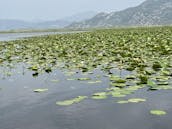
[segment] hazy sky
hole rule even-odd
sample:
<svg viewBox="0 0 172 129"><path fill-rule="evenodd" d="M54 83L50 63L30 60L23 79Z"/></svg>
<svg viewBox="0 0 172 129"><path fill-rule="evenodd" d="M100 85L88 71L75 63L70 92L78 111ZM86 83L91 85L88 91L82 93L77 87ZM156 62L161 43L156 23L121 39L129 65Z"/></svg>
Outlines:
<svg viewBox="0 0 172 129"><path fill-rule="evenodd" d="M145 0L0 0L0 19L13 19L32 20L53 20L58 19L78 13L86 12L87 11L106 12L116 11L124 9L128 7L130 7L138 5Z"/></svg>

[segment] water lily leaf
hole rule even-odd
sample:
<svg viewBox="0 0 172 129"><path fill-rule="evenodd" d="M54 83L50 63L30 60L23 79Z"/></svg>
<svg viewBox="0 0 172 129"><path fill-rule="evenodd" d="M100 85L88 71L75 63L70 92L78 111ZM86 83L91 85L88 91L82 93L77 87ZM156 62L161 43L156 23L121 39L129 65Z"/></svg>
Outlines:
<svg viewBox="0 0 172 129"><path fill-rule="evenodd" d="M127 87L127 90L131 91L135 91L140 89L145 87L142 85L137 85L135 86L131 86Z"/></svg>
<svg viewBox="0 0 172 129"><path fill-rule="evenodd" d="M48 91L48 89L35 89L34 92L39 92L37 93Z"/></svg>
<svg viewBox="0 0 172 129"><path fill-rule="evenodd" d="M127 79L133 79L137 78L133 75L130 75L125 78Z"/></svg>
<svg viewBox="0 0 172 129"><path fill-rule="evenodd" d="M151 88L153 90L172 90L172 87L167 85L163 86L164 85L160 86L159 86Z"/></svg>
<svg viewBox="0 0 172 129"><path fill-rule="evenodd" d="M162 110L152 110L151 109L150 114L155 115L159 115L159 116L168 114L164 111Z"/></svg>
<svg viewBox="0 0 172 129"><path fill-rule="evenodd" d="M126 95L124 94L122 94L118 92L111 92L113 98L114 97L120 97L118 98L122 97L126 97Z"/></svg>
<svg viewBox="0 0 172 129"><path fill-rule="evenodd" d="M114 76L114 75L110 77L110 80L115 82L118 83L125 83L127 81L117 76Z"/></svg>
<svg viewBox="0 0 172 129"><path fill-rule="evenodd" d="M98 81L90 81L87 83L92 84L101 83L101 80L96 80Z"/></svg>
<svg viewBox="0 0 172 129"><path fill-rule="evenodd" d="M156 86L156 83L154 81L148 80L147 85L152 87Z"/></svg>
<svg viewBox="0 0 172 129"><path fill-rule="evenodd" d="M28 68L34 71L38 71L38 69L39 69L37 65L34 65Z"/></svg>
<svg viewBox="0 0 172 129"><path fill-rule="evenodd" d="M71 81L76 80L75 78L68 78L67 80Z"/></svg>
<svg viewBox="0 0 172 129"><path fill-rule="evenodd" d="M122 100L117 102L119 104L124 104L129 103L129 102L125 100Z"/></svg>
<svg viewBox="0 0 172 129"><path fill-rule="evenodd" d="M61 101L56 102L57 105L64 106L68 106L73 104L78 103L87 98L87 96L79 96L73 99Z"/></svg>
<svg viewBox="0 0 172 129"><path fill-rule="evenodd" d="M106 92L98 92L100 93L95 93L92 95L92 99L106 99L107 97Z"/></svg>
<svg viewBox="0 0 172 129"><path fill-rule="evenodd" d="M143 84L147 84L148 78L148 76L142 74L138 76L140 80L140 83Z"/></svg>
<svg viewBox="0 0 172 129"><path fill-rule="evenodd" d="M162 74L166 76L170 76L172 74L170 73L172 72L168 71L163 70L162 73Z"/></svg>
<svg viewBox="0 0 172 129"><path fill-rule="evenodd" d="M110 77L110 81L115 81L115 80L120 78L120 77L115 75L111 75ZM109 76L109 75L108 74L108 76Z"/></svg>
<svg viewBox="0 0 172 129"><path fill-rule="evenodd" d="M126 80L119 78L120 79L116 79L115 82L118 83L125 83L126 81Z"/></svg>
<svg viewBox="0 0 172 129"><path fill-rule="evenodd" d="M92 80L89 78L78 78L78 80L83 81Z"/></svg>
<svg viewBox="0 0 172 129"><path fill-rule="evenodd" d="M62 101L56 102L57 105L66 106L71 105L75 102L72 100L64 100L66 101Z"/></svg>
<svg viewBox="0 0 172 129"><path fill-rule="evenodd" d="M152 67L155 71L156 70L160 68L162 68L161 64L159 64L161 63L157 61L153 63Z"/></svg>
<svg viewBox="0 0 172 129"><path fill-rule="evenodd" d="M158 76L157 75L156 80L160 82L163 81L161 82L169 80L169 77L165 76Z"/></svg>
<svg viewBox="0 0 172 129"><path fill-rule="evenodd" d="M126 87L126 84L124 83L110 83L111 86L120 87L121 88Z"/></svg>
<svg viewBox="0 0 172 129"><path fill-rule="evenodd" d="M168 85L170 83L166 82L158 82L157 85Z"/></svg>
<svg viewBox="0 0 172 129"><path fill-rule="evenodd" d="M130 98L132 99L128 99L128 102L134 103L145 102L146 100L147 99L137 98Z"/></svg>

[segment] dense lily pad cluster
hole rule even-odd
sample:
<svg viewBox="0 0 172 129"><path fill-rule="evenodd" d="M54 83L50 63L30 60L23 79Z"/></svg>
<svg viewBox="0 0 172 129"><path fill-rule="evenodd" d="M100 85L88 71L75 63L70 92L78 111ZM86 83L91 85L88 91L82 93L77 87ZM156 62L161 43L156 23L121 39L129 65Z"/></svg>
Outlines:
<svg viewBox="0 0 172 129"><path fill-rule="evenodd" d="M26 39L0 43L0 64L5 66L6 65L10 66L19 62L24 62L30 70L34 71L33 76L37 76L40 72L50 72L54 69L58 68L77 69L81 70L83 72L87 72L92 70L98 67L110 75L111 84L112 86L121 87L121 88L127 86L127 80L135 80L136 84L147 84L151 90L162 89L166 89L165 85L169 85L172 74L172 27L157 27L153 28L146 28L124 29L114 29L100 30L89 32L70 34L56 35L52 35L41 37L35 37ZM113 76L111 71L113 68L117 68L121 70L125 70L137 73L133 77L132 75L125 78L117 77ZM85 80L83 77L77 80Z"/></svg>

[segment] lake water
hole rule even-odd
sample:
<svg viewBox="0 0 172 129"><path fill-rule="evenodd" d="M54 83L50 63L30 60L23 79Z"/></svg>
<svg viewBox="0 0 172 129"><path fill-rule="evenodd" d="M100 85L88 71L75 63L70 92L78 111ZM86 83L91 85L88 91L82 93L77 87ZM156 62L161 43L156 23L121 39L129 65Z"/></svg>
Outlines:
<svg viewBox="0 0 172 129"><path fill-rule="evenodd" d="M81 31L72 31L70 32L39 32L25 33L0 33L0 41L5 41L14 40L27 37L40 36L54 34L59 34L72 33L76 33Z"/></svg>
<svg viewBox="0 0 172 129"><path fill-rule="evenodd" d="M26 69L20 64L17 68L11 69L3 67L0 68L0 129L172 129L172 122L171 124L172 117L172 91L168 90L154 91L149 91L145 88L137 91L133 94L129 95L124 98L116 98L108 97L108 99L102 100L97 100L91 99L91 94L98 92L102 92L109 88L109 81L108 77L104 76L106 74L98 69L94 70L93 74L86 74L78 73L72 74L65 70L55 70L50 73L46 73L42 74L37 77L32 77L32 72ZM62 106L56 105L56 102L68 99L74 98L82 95L88 96L88 99L76 104L68 106ZM25 34L1 34L0 37L1 40L10 40L23 37L34 36L39 35L39 33L31 33ZM116 101L125 99L132 98L144 98L148 101L141 103L117 104ZM80 77L89 77L93 80L101 80L103 83L90 84L86 81L68 80L70 78L78 78ZM166 111L168 115L160 116L154 116L149 113L150 109L161 109ZM32 90L39 88L47 88L48 91L41 93L37 93ZM45 34L52 34L50 33L40 33L40 35ZM10 72L11 76L7 76L8 74L3 75ZM125 70L122 74L128 74ZM54 82L51 80L59 80L58 82ZM1 35L5 35L4 37Z"/></svg>
<svg viewBox="0 0 172 129"><path fill-rule="evenodd" d="M125 98L114 98L110 97L104 100L94 100L89 97L94 93L97 92L105 91L105 89L109 87L109 79L102 75L106 74L98 70L94 70L94 74L83 74L79 73L71 74L64 70L55 70L50 73L46 73L42 74L37 77L32 77L32 72L27 70L21 66L11 70L7 68L1 68L1 73L7 71L12 73L10 77L0 74L0 88L1 86L0 95L0 129L172 129L171 119L172 121L172 93L170 90L158 91L147 91L146 89L142 89L138 91L134 94L129 95ZM55 102L73 98L80 95L84 95L88 96L89 98L77 104L69 106L61 106L55 104L57 103ZM131 98L134 97L144 98L148 100L142 103L116 104L117 100L121 100ZM102 83L92 84L88 84L87 81L69 80L67 78L77 78L80 77L89 77L93 80L102 80ZM167 115L163 116L154 116L149 114L150 109L162 109L167 111ZM32 91L38 88L48 88L48 91L43 93L36 93ZM52 80L60 80L57 82L52 82Z"/></svg>

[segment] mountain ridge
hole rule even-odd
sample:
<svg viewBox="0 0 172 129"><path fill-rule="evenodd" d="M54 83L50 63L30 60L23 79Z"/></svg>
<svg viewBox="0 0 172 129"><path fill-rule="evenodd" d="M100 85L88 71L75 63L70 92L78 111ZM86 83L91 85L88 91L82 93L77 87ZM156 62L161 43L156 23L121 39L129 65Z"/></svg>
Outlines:
<svg viewBox="0 0 172 129"><path fill-rule="evenodd" d="M124 10L115 12L107 13L103 13L103 12L98 14L92 18L88 20L86 20L82 22L74 23L67 27L72 28L86 28L107 27L126 26L142 26L161 25L171 25L172 23L172 0L147 0L135 7L131 7Z"/></svg>
<svg viewBox="0 0 172 129"><path fill-rule="evenodd" d="M92 17L96 14L97 14L97 12L89 11L88 12L84 12L75 14L74 15L63 18L57 20L41 21L28 21L13 19L0 19L0 31L12 30L19 29L60 29L64 27L69 25L74 22L78 22L88 19Z"/></svg>

